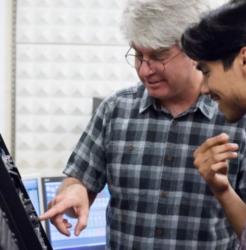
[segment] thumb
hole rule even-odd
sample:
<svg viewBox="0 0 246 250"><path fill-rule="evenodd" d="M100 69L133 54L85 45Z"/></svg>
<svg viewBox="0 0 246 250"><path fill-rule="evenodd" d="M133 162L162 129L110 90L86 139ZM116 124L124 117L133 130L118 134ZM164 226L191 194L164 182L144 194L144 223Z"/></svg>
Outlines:
<svg viewBox="0 0 246 250"><path fill-rule="evenodd" d="M74 232L77 237L81 232L82 230L86 228L88 219L89 210L88 208L86 209L80 209L77 214L78 214L78 218L77 222L75 226Z"/></svg>

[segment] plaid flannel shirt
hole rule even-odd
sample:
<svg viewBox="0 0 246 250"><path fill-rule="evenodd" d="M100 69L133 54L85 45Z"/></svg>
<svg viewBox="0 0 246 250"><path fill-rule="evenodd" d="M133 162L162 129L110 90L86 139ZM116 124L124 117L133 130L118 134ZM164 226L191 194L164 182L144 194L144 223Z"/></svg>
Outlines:
<svg viewBox="0 0 246 250"><path fill-rule="evenodd" d="M152 98L148 96L147 92L142 85L120 91L102 102L80 139L68 162L64 174L78 178L90 191L99 192L107 182L111 194L111 198L107 208L106 216L107 224L107 242L106 249L117 250L138 249L191 250L195 249L204 250L230 250L235 249L238 243L237 238L225 217L223 210L196 169L193 164L193 151L208 138L223 132L229 134L230 140L240 145L238 159L230 160L229 177L232 185L244 200L246 199L246 180L245 147L246 138L245 129L245 119L241 119L238 123L230 124L225 121L223 116L218 110L216 103L206 96L200 96L196 104L185 112L174 118Z"/></svg>
<svg viewBox="0 0 246 250"><path fill-rule="evenodd" d="M240 238L240 250L246 250L246 224Z"/></svg>

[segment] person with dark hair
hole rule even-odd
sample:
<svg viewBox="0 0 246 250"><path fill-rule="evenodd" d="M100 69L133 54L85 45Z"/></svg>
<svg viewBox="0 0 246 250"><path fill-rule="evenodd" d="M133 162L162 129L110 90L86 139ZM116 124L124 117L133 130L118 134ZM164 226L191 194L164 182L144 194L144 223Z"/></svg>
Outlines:
<svg viewBox="0 0 246 250"><path fill-rule="evenodd" d="M203 88L204 93L209 94L218 102L219 107L224 113L226 118L231 122L235 122L241 119L246 112L246 1L232 1L210 12L203 17L200 22L192 25L185 31L181 39L183 49L187 55L198 62L197 68L202 72L204 77ZM241 239L241 247L246 250L246 207L244 194L235 192L232 187L231 183L233 182L228 175L231 170L228 165L229 159L235 159L239 156L236 151L243 146L228 142L231 140L227 134L223 133L219 135L208 139L194 152L194 164L207 182L216 197L224 209L227 216L235 231ZM237 181L240 181L240 177Z"/></svg>

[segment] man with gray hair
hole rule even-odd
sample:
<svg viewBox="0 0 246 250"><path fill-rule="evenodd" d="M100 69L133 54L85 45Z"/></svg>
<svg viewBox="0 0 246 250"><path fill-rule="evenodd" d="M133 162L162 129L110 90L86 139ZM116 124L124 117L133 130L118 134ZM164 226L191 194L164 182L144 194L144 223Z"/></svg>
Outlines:
<svg viewBox="0 0 246 250"><path fill-rule="evenodd" d="M106 214L107 224L106 249L117 250L130 249L205 250L233 250L237 244L237 238L227 222L223 210L194 166L192 153L202 141L221 132L229 133L230 138L242 146L239 151L242 156L239 160L230 162L230 177L234 188L244 194L246 189L246 170L242 163L244 157L243 153L246 148L245 120L231 125L226 122L222 114L218 112L216 103L207 96L201 95L202 75L196 68L196 63L184 54L179 45L181 34L190 23L198 20L200 13L205 10L207 1L191 0L130 0L127 5L123 15L123 28L130 45L126 55L127 62L135 68L140 80L137 86L120 91L103 101L82 135L63 172L68 176L61 186L57 195L50 203L49 210L39 218L43 220L49 218L62 234L69 235L69 223L63 217L65 211L78 218L75 230L77 236L86 225L89 208L98 192L107 184L111 195Z"/></svg>
<svg viewBox="0 0 246 250"><path fill-rule="evenodd" d="M183 0L129 0L123 14L122 29L128 41L143 46L143 47L155 49L165 47L169 47L177 43L179 44L182 35L185 29L191 24L199 20L201 13L209 10L209 6L206 0L191 0L187 1Z"/></svg>

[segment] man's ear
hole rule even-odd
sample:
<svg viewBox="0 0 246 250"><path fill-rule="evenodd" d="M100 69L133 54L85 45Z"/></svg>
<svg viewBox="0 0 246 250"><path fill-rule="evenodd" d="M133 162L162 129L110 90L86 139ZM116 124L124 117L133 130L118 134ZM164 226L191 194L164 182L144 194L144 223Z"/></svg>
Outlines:
<svg viewBox="0 0 246 250"><path fill-rule="evenodd" d="M240 60L241 65L244 73L246 74L246 46L244 47L242 47L239 54Z"/></svg>

